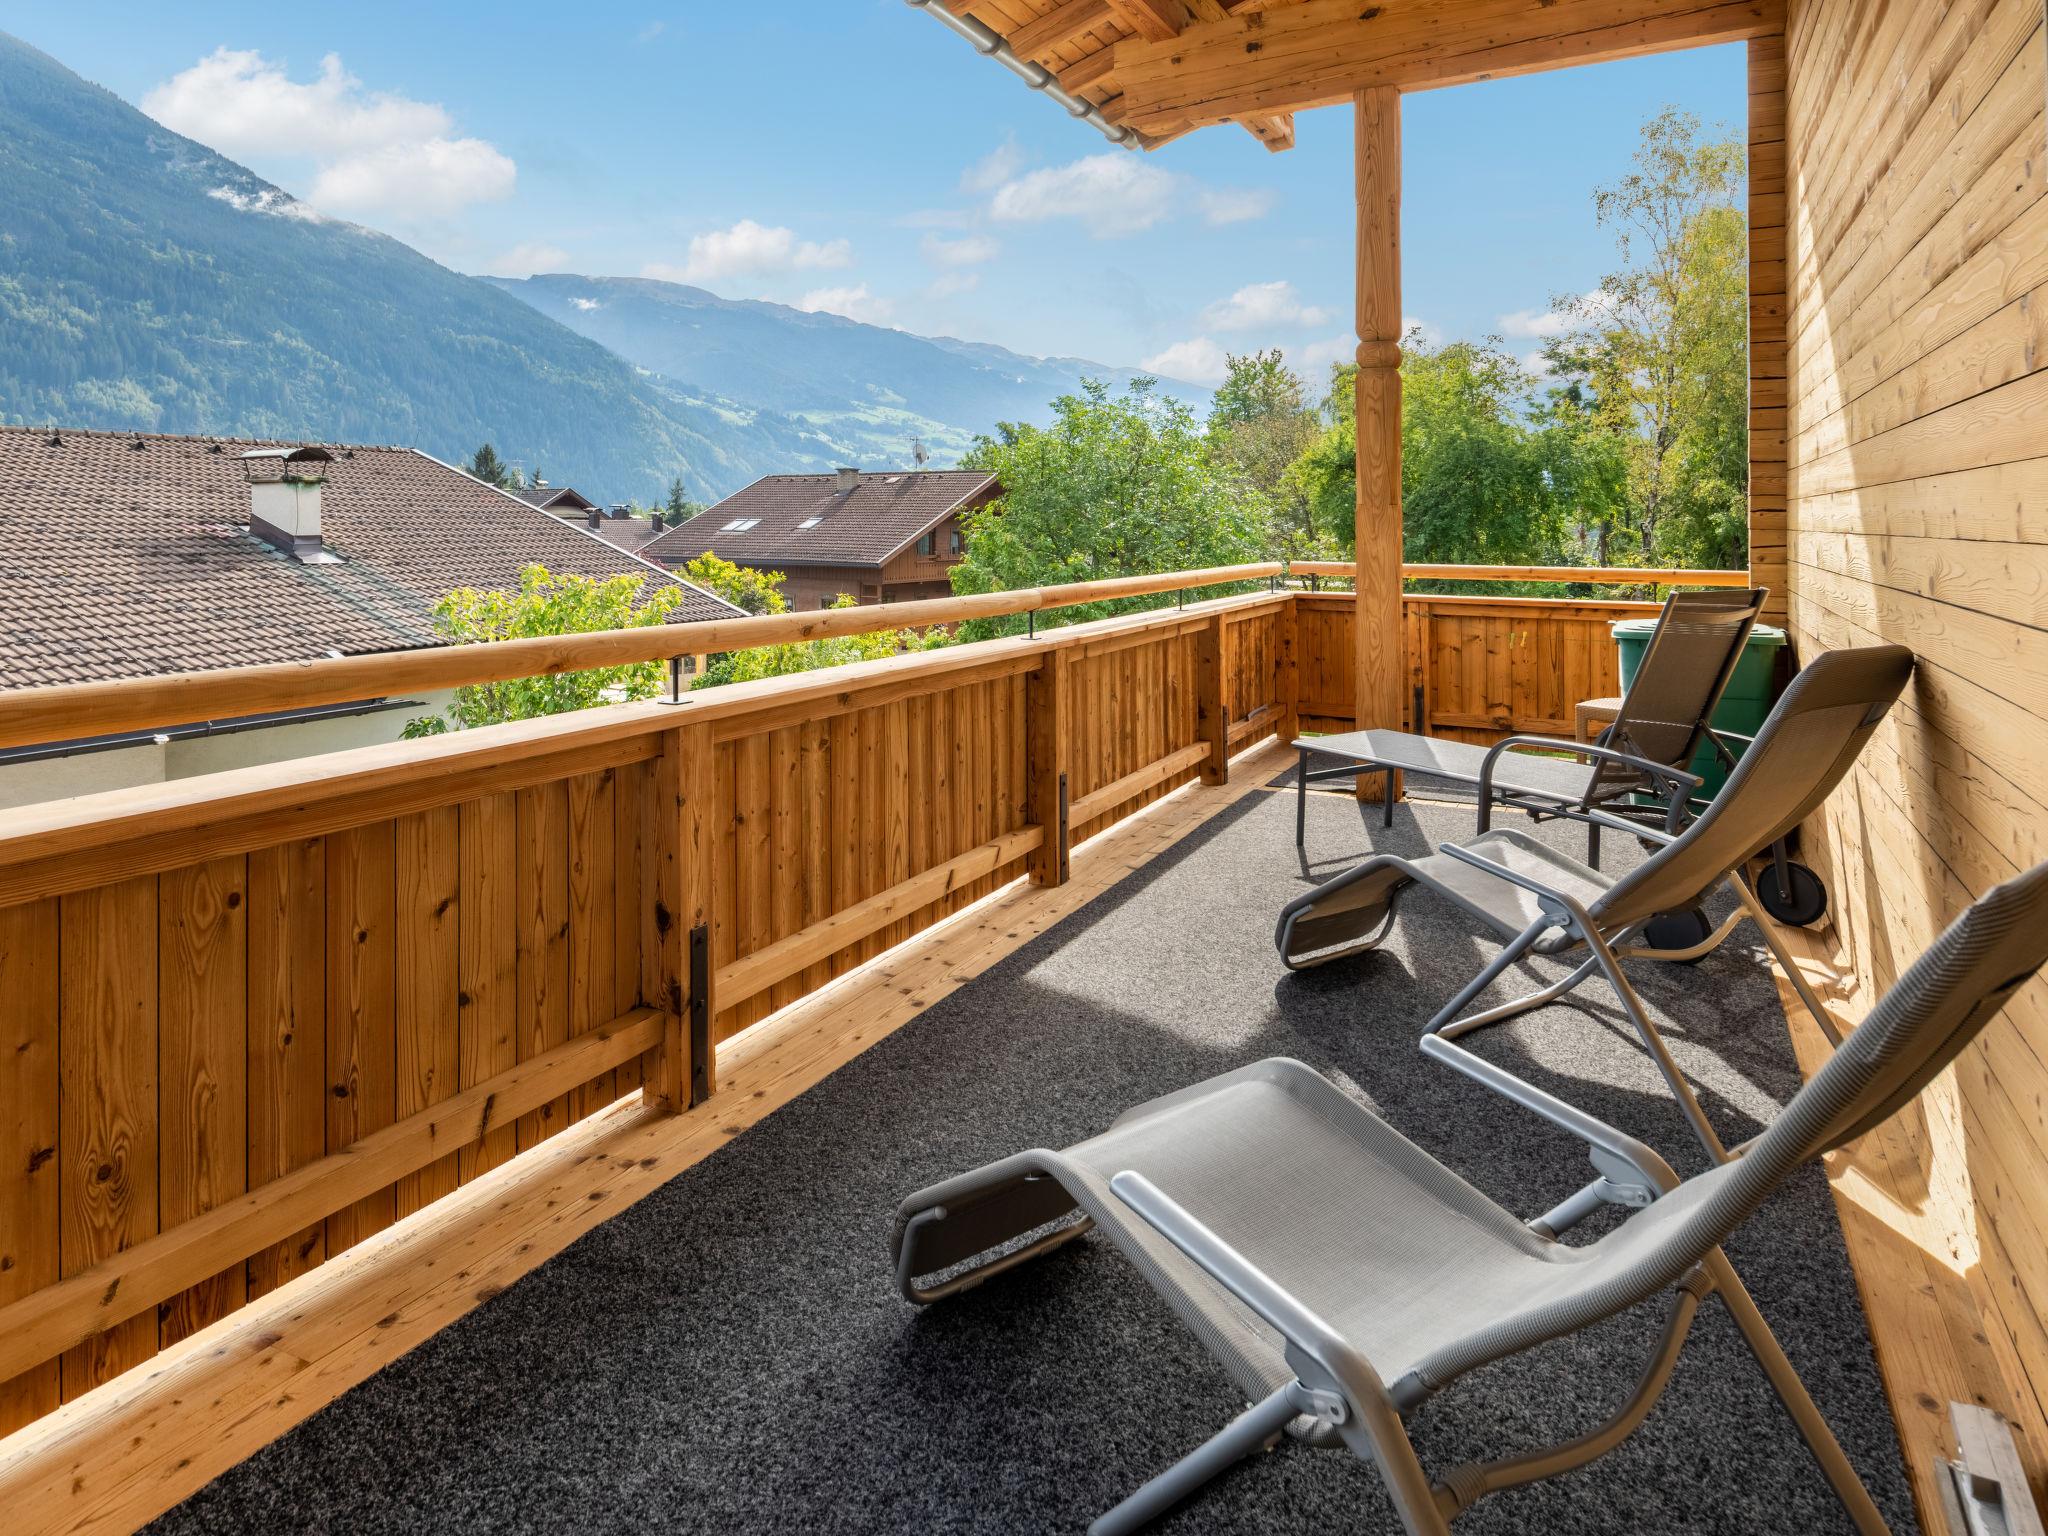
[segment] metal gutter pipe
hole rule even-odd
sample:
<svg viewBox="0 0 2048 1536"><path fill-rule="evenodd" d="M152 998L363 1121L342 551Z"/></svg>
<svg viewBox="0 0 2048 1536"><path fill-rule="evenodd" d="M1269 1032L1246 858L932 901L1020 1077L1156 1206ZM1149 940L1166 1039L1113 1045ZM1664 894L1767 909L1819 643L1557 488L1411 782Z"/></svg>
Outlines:
<svg viewBox="0 0 2048 1536"><path fill-rule="evenodd" d="M934 17L967 41L981 54L993 59L1023 80L1029 88L1045 95L1077 119L1096 129L1112 142L1127 149L1138 150L1146 147L1145 137L1135 129L1110 122L1096 106L1067 92L1047 68L1018 56L998 33L973 18L956 15L934 0L907 0L908 4Z"/></svg>

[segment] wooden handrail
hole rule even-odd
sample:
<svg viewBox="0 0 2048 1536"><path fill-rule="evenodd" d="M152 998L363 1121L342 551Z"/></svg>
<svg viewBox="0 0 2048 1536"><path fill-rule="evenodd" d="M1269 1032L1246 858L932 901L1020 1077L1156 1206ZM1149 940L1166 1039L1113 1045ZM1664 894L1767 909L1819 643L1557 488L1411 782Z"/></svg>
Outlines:
<svg viewBox="0 0 2048 1536"><path fill-rule="evenodd" d="M368 656L312 659L135 680L115 680L0 692L0 749L414 693L897 629L919 629L1153 594L1263 580L1283 574L1279 562L1161 573L969 596L430 648Z"/></svg>
<svg viewBox="0 0 2048 1536"><path fill-rule="evenodd" d="M1403 580L1503 581L1632 586L1644 585L1748 588L1752 581L1749 571L1701 569L1643 569L1600 567L1485 566L1456 564L1403 564ZM1344 561L1292 561L1289 568L1291 574L1350 578L1356 575L1356 566Z"/></svg>

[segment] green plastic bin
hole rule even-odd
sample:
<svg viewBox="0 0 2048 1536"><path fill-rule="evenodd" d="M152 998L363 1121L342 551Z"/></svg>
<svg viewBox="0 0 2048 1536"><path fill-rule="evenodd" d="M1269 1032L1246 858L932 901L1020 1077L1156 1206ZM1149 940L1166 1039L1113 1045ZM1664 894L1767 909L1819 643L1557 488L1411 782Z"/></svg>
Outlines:
<svg viewBox="0 0 2048 1536"><path fill-rule="evenodd" d="M1752 628L1742 656L1711 720L1716 728L1749 736L1757 734L1777 696L1777 652L1785 645L1785 631L1759 622ZM1653 617L1616 622L1611 630L1618 647L1621 680L1624 693L1630 688L1657 622ZM1719 792L1727 773L1713 743L1704 740L1689 769L1704 780L1699 795L1710 799ZM1739 744L1731 744L1739 757Z"/></svg>

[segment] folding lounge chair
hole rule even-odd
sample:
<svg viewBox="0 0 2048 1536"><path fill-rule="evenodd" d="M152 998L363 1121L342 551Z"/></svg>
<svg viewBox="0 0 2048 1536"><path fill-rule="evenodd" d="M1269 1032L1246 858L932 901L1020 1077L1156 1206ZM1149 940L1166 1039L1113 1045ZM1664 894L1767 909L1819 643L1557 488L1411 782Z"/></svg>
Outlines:
<svg viewBox="0 0 2048 1536"><path fill-rule="evenodd" d="M1742 1157L1681 1184L1653 1150L1439 1037L1424 1039L1423 1051L1504 1093L1588 1145L1596 1177L1548 1213L1524 1224L1303 1064L1267 1060L1129 1111L1107 1133L1062 1152L1030 1150L914 1195L898 1211L891 1248L903 1294L921 1304L951 1294L1096 1225L1175 1309L1254 1404L1227 1428L1094 1522L1096 1536L1133 1531L1286 1430L1313 1444L1341 1444L1378 1466L1407 1532L1435 1533L1484 1494L1561 1474L1603 1455L1640 1425L1664 1389L1699 1303L1718 1294L1859 1531L1884 1531L1882 1518L1719 1246L1797 1166L1883 1122L1958 1054L2048 956L2048 864L1991 891L1938 939ZM1407 1437L1402 1419L1473 1369L1591 1327L1661 1293L1669 1299L1663 1333L1632 1390L1597 1429L1551 1449L1465 1464L1430 1480ZM1606 1203L1636 1209L1612 1231L1588 1245L1564 1246L1557 1237Z"/></svg>
<svg viewBox="0 0 2048 1536"><path fill-rule="evenodd" d="M1594 809L1634 811L1631 797L1648 794L1662 801L1665 824L1675 830L1701 780L1689 771L1768 592L1760 589L1677 592L1668 598L1619 715L1595 745L1529 735L1514 735L1490 747L1388 730L1371 730L1297 740L1297 846L1304 844L1308 784L1373 771L1384 771L1390 792L1398 772L1450 781L1479 791L1479 830L1485 832L1493 803L1582 820ZM1589 862L1598 865L1599 821L1589 823ZM1342 766L1310 770L1312 755L1340 756ZM1512 751L1515 747L1580 754L1590 761ZM1391 792L1384 797L1385 826L1392 826L1394 801Z"/></svg>
<svg viewBox="0 0 2048 1536"><path fill-rule="evenodd" d="M1456 1036L1551 1003L1598 971L1606 976L1709 1154L1723 1160L1728 1155L1620 966L1622 953L1678 962L1696 959L1723 941L1746 914L1753 917L1808 1008L1832 1040L1835 1030L1757 904L1746 867L1819 805L1839 782L1910 677L1914 656L1903 647L1883 646L1824 653L1799 673L1714 801L1677 837L1615 821L1615 826L1665 846L1618 879L1580 863L1515 829L1501 828L1417 860L1379 854L1290 903L1282 911L1275 938L1285 964L1296 970L1374 948L1390 933L1399 899L1414 884L1436 891L1511 939L1501 953L1429 1022L1427 1033ZM1585 945L1589 956L1563 980L1514 1001L1463 1019L1457 1016L1516 961L1537 947L1554 954ZM1658 914L1695 906L1724 879L1738 900L1735 912L1700 943L1677 950L1637 944Z"/></svg>

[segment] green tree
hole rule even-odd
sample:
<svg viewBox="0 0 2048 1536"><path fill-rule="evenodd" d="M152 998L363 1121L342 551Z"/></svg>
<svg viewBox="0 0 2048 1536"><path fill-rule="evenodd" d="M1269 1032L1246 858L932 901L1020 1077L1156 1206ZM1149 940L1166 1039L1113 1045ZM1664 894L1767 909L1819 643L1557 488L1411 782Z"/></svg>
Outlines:
<svg viewBox="0 0 2048 1536"><path fill-rule="evenodd" d="M1005 495L966 519L966 554L950 573L955 593L972 594L1160 571L1237 564L1261 558L1269 537L1266 500L1239 475L1218 464L1198 423L1185 405L1153 394L1153 381L1139 379L1120 397L1099 381L1085 380L1082 392L1053 402L1054 421L1044 428L1010 425L975 443L962 465L995 474ZM1162 598L1092 605L1060 612L1064 623L1171 600ZM962 634L975 637L1023 628L1023 619L963 624Z"/></svg>
<svg viewBox="0 0 2048 1536"><path fill-rule="evenodd" d="M736 565L708 551L685 564L681 572L685 580L752 614L778 614L787 611L787 603L780 590L786 575L781 572L764 572Z"/></svg>
<svg viewBox="0 0 2048 1536"><path fill-rule="evenodd" d="M1747 441L1746 221L1742 206L1744 152L1738 138L1705 135L1698 117L1672 107L1644 125L1631 172L1595 193L1596 216L1614 235L1619 266L1590 294L1558 301L1577 324L1545 349L1557 376L1583 386L1583 410L1620 443L1628 467L1630 563L1740 565L1746 553ZM1622 556L1608 529L1601 529L1611 559Z"/></svg>
<svg viewBox="0 0 2048 1536"><path fill-rule="evenodd" d="M883 629L868 633L753 648L716 656L692 686L697 689L787 675L863 661L884 659L907 652L939 649L951 642L952 636L942 628L921 634L910 629L895 630ZM851 596L842 595L831 607L845 610L859 606Z"/></svg>
<svg viewBox="0 0 2048 1536"><path fill-rule="evenodd" d="M479 447L469 462L462 467L470 474L485 483L503 488L509 488L512 483L512 471L502 461L491 443L487 442Z"/></svg>
<svg viewBox="0 0 2048 1536"><path fill-rule="evenodd" d="M644 576L620 575L602 580L575 574L556 575L537 564L523 568L515 591L456 589L442 598L434 610L435 629L452 645L640 627L667 622L684 597L681 586L665 581L643 599ZM663 686L664 668L656 661L512 681L460 687L444 714L418 717L408 723L403 734L410 738L555 714L619 700L650 698Z"/></svg>
<svg viewBox="0 0 2048 1536"><path fill-rule="evenodd" d="M1549 460L1567 445L1547 442L1530 420L1528 405L1535 381L1495 338L1432 347L1414 335L1404 344L1402 438L1404 552L1410 561L1491 565L1559 563L1564 558L1563 527Z"/></svg>
<svg viewBox="0 0 2048 1536"><path fill-rule="evenodd" d="M679 475L671 480L663 509L672 519L686 520L704 510L703 504L694 501L689 497L683 478Z"/></svg>
<svg viewBox="0 0 2048 1536"><path fill-rule="evenodd" d="M1228 375L1214 397L1207 428L1210 449L1221 465L1237 473L1270 501L1270 519L1286 553L1310 559L1333 552L1317 539L1310 503L1300 483L1287 472L1317 438L1320 424L1303 379L1286 366L1282 353L1277 349L1227 357Z"/></svg>

